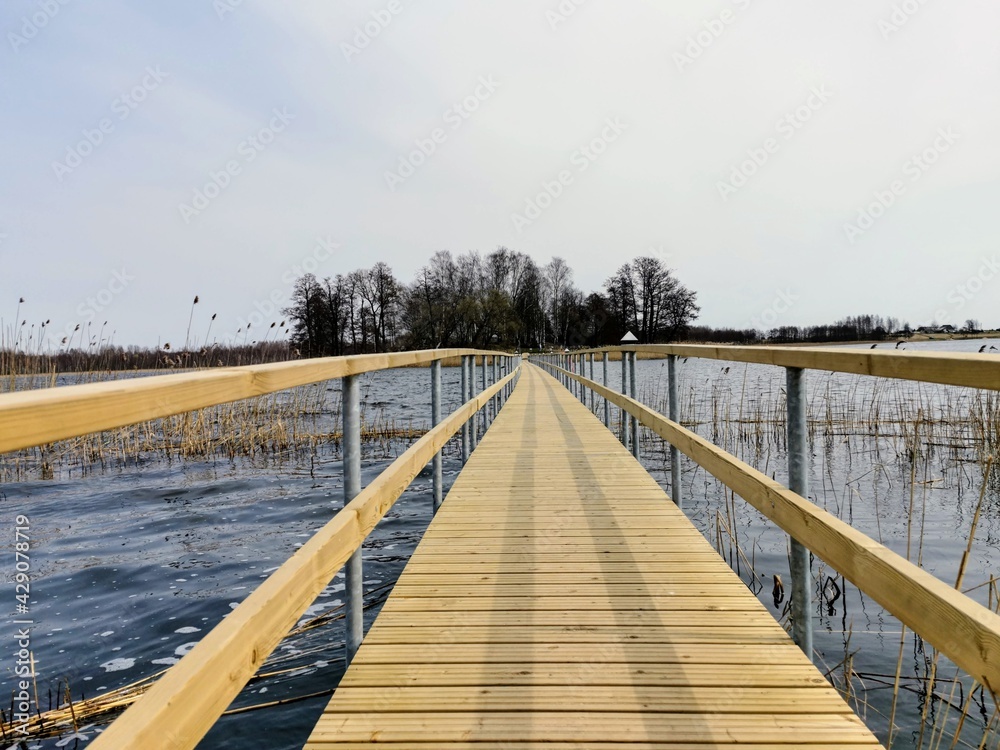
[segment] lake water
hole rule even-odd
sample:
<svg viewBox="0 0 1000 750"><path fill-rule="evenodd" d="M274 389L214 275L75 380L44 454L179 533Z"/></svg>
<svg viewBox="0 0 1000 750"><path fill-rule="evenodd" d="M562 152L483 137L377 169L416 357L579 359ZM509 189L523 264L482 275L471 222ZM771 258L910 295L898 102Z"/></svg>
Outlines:
<svg viewBox="0 0 1000 750"><path fill-rule="evenodd" d="M68 684L75 700L119 688L171 665L343 505L341 464L334 444L320 444L307 456L247 460L147 461L136 467L47 480L34 479L0 485L0 518L10 561L15 517L22 514L31 521L31 612L40 704ZM953 584L983 483L977 435L960 416L977 407L977 393L963 389L809 372L813 501L901 553L921 554L925 568ZM779 368L690 359L679 366L683 421L764 472L786 480L782 414L784 372ZM900 643L900 624L817 560L816 649L822 664L843 684L845 642L852 659L854 689L869 688L859 709L884 742ZM712 544L718 545L722 521L730 528L719 546L768 608L780 618L787 601L776 606L771 592L774 574L788 582L785 535L739 498L731 501L711 477L685 459L681 478L686 511ZM250 684L236 703L242 707L320 692L334 687L344 670L341 621L285 640L263 670L283 673ZM375 602L395 580L431 518L430 475L423 472L365 544L365 582ZM202 744L202 748L300 748L328 697L323 697L223 718ZM424 368L363 375L366 410L422 429L429 423L429 372ZM904 643L903 688L894 747L916 748L921 704L919 675L925 675L932 650L910 636ZM997 575L997 546L1000 541L1000 499L993 484L988 490L965 578L966 589ZM641 399L665 413L666 371L663 361L639 361ZM666 489L670 486L666 448L657 437L645 435L641 459ZM363 467L364 482L372 481L406 443L369 445ZM308 617L342 605L343 582L339 574L307 613ZM0 691L12 689L16 645L12 636L0 661ZM338 384L319 386L325 394L318 419L334 420L338 409ZM32 743L37 748L85 746L98 727L81 727L77 738ZM982 341L909 343L907 348L977 351ZM988 698L981 708L972 703L966 736L971 738L994 709ZM446 411L458 406L458 370L444 369ZM16 633L12 563L3 566L10 603L4 633ZM446 486L461 467L453 442L445 456ZM907 418L921 408L926 422L915 437ZM610 386L620 387L620 363L610 363ZM910 524L911 472L915 473L915 524ZM366 625L378 614L377 603L366 612ZM987 604L987 587L971 594ZM939 676L953 677L942 660ZM937 686L947 697L953 683Z"/></svg>

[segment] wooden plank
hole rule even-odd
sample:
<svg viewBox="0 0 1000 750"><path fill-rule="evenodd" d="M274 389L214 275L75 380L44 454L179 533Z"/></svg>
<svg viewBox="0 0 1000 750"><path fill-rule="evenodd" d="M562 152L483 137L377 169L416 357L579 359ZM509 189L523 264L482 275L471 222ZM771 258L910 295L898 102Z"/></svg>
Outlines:
<svg viewBox="0 0 1000 750"><path fill-rule="evenodd" d="M608 613L598 611L565 609L561 610L491 611L458 611L408 612L405 619L393 619L394 626L400 627L415 626L439 626L445 630L464 625L501 627L523 625L571 625L577 627L589 627L609 622ZM776 624L771 614L762 608L758 611L712 612L699 619L689 610L660 611L648 610L630 610L616 611L613 620L620 628L629 629L648 627L671 628L677 626L710 626L725 622L761 625Z"/></svg>
<svg viewBox="0 0 1000 750"><path fill-rule="evenodd" d="M408 569L398 579L397 586L469 585L564 586L580 585L584 583L601 583L611 587L641 583L652 585L734 585L730 580L718 581L699 573L684 573L671 570L618 572L602 571L598 573L541 571L537 573L506 572L481 573L464 570L424 573Z"/></svg>
<svg viewBox="0 0 1000 750"><path fill-rule="evenodd" d="M748 649L745 644L719 644L710 649L701 648L701 644L676 644L674 648L665 649L659 644L626 643L622 644L607 643L598 649L590 648L587 644L533 643L512 644L507 643L469 644L450 643L444 648L422 651L409 645L381 644L363 644L365 665L380 664L396 665L411 664L501 664L529 660L535 665L599 661L603 664L619 663L632 665L673 664L785 664L798 665L809 664L800 650L788 639L781 643Z"/></svg>
<svg viewBox="0 0 1000 750"><path fill-rule="evenodd" d="M613 612L655 610L713 613L725 611L756 611L765 609L754 597L711 596L690 597L668 596L617 596L601 595L554 597L549 598L517 596L480 598L446 597L427 598L421 597L410 598L402 592L388 601L382 608L387 613L458 611L471 612L478 611L525 612L579 610Z"/></svg>
<svg viewBox="0 0 1000 750"><path fill-rule="evenodd" d="M717 665L642 665L604 664L596 657L589 661L564 664L537 664L527 661L491 665L471 664L441 665L437 664L367 665L362 668L348 669L341 681L340 686L388 687L425 686L453 686L484 687L502 685L550 685L555 686L590 685L642 687L647 686L747 688L794 688L809 689L829 685L818 671L798 665L755 665L754 669L738 668L724 669ZM336 712L337 699L335 694L328 707L327 712Z"/></svg>
<svg viewBox="0 0 1000 750"><path fill-rule="evenodd" d="M412 557L310 738L308 748L352 748L375 743L400 748L554 748L757 747L878 748L876 740L773 618L622 446L567 392L533 368L526 368L516 391L463 470Z"/></svg>
<svg viewBox="0 0 1000 750"><path fill-rule="evenodd" d="M617 625L568 626L564 625L541 626L537 625L475 626L455 626L445 630L438 626L397 626L377 622L366 636L365 643L369 645L396 644L418 644L429 645L470 643L489 644L533 644L556 643L616 644L631 643L656 644L787 644L787 633L773 625L750 625L739 623L727 627L713 626L675 626L668 631L665 627L636 627L626 631Z"/></svg>
<svg viewBox="0 0 1000 750"><path fill-rule="evenodd" d="M758 714L754 715L714 713L707 717L703 715L630 712L531 712L529 720L522 712L438 712L431 714L409 713L326 713L306 747L312 743L334 740L391 742L403 740L435 743L452 738L475 741L560 741L586 743L610 738L639 742L661 739L666 736L682 742L766 742L782 736L809 738L813 742L839 742L842 746L871 743L871 735L856 716L840 714ZM809 744L800 740L795 745Z"/></svg>
<svg viewBox="0 0 1000 750"><path fill-rule="evenodd" d="M480 580L474 584L464 585L415 585L410 581L397 584L397 594L403 598L473 598L494 597L507 598L529 594L535 597L566 597L589 596L604 593L611 597L632 597L643 596L664 597L675 596L687 598L705 596L734 597L745 598L747 587L740 582L729 581L674 585L666 584L652 584L642 581L630 584L619 583L611 586L600 581L581 585L567 584L544 585L506 584L490 584Z"/></svg>
<svg viewBox="0 0 1000 750"><path fill-rule="evenodd" d="M735 694L731 687L621 686L495 686L472 690L465 687L415 687L388 692L383 688L344 687L338 691L337 712L362 714L378 704L391 712L417 712L433 714L444 704L452 711L482 711L561 712L571 705L574 711L605 712L617 705L637 705L645 713L693 713L710 714L725 705L727 713L757 714L769 711L777 703L789 714L851 713L831 686L818 686L808 689L786 688L747 688Z"/></svg>

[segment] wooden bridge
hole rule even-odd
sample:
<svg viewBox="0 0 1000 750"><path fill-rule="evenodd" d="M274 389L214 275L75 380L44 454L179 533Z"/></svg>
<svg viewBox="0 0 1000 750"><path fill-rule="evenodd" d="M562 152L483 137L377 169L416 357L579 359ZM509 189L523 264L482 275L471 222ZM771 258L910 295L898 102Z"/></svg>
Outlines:
<svg viewBox="0 0 1000 750"><path fill-rule="evenodd" d="M458 478L345 675L306 748L366 748L372 743L394 747L475 748L596 747L671 748L731 745L879 748L877 741L790 638L623 445L556 380L529 365L512 396Z"/></svg>
<svg viewBox="0 0 1000 750"><path fill-rule="evenodd" d="M95 750L194 748L333 577L346 564L348 584L347 649L350 665L307 747L499 748L674 748L879 747L878 742L809 662L809 549L995 695L1000 682L1000 617L808 501L802 478L803 370L819 369L1000 390L1000 357L823 349L670 346L625 348L624 367L632 359L632 397L607 388L607 350L603 351L604 384L593 380L594 352L538 358L539 367L503 353L451 350L336 358L153 377L0 396L0 453L335 378L344 379L345 507L208 634L92 744ZM635 400L634 354L644 348L669 358L672 402L676 394L675 360L686 356L777 365L788 369L790 488L764 475L677 423ZM676 485L678 454L682 452L788 533L792 541L794 643L722 561L621 442L593 416L595 399L604 399L605 425L612 406L632 420L622 439L635 445L640 424L671 443ZM361 544L394 502L430 461L439 491L441 449L460 431L466 464L362 645ZM363 490L359 485L358 374L405 365L431 365L433 428ZM449 416L440 416L441 361L461 356L463 405ZM476 419L493 419L478 447ZM795 547L805 551L805 569L795 573ZM482 361L482 389L476 394L476 356Z"/></svg>

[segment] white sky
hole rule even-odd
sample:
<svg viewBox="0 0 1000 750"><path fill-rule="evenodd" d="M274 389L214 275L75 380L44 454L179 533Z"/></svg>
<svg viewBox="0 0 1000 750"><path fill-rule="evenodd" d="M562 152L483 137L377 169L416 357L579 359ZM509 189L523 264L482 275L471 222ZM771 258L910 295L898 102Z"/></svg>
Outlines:
<svg viewBox="0 0 1000 750"><path fill-rule="evenodd" d="M9 327L22 295L28 325L50 319L57 334L81 321L116 330L115 343L183 342L193 295L201 296L191 335L203 338L212 312L219 315L211 334L222 338L272 296L283 300L310 256L320 277L386 260L407 283L435 250L491 250L502 244L546 262L553 254L567 258L583 291L597 290L617 266L637 255L658 253L699 296L701 323L718 326L813 324L864 312L959 324L969 317L1000 327L997 207L1000 195L1000 6L986 0L844 0L832 3L725 0L714 2L463 0L359 2L236 0L127 3L44 0L5 0L0 8L0 316ZM439 144L413 174L390 189L385 174L439 127ZM232 160L240 170L196 216L178 209ZM566 169L559 197L527 225L511 219ZM53 167L106 117L101 143L72 170ZM844 231L879 192L890 195L893 203L862 233ZM344 48L374 13L392 20L356 54ZM763 163L738 189L719 190L752 150ZM284 128L259 152L245 140L273 122ZM577 152L604 132L605 150L591 162ZM478 91L477 109L463 120L450 108ZM133 110L118 97L146 83ZM331 254L316 244L323 237L339 244ZM289 113L287 125L273 119L275 109ZM930 165L911 161L927 149Z"/></svg>

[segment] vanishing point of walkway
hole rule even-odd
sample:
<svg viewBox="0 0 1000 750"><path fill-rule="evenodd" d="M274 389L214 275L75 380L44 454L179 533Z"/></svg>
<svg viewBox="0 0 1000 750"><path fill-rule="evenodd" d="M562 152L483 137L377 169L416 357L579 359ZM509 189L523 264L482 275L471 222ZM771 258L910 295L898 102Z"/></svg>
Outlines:
<svg viewBox="0 0 1000 750"><path fill-rule="evenodd" d="M580 402L548 375L526 362L517 388L456 481L316 727L306 748L360 748L378 744L394 748L508 750L583 748L615 749L740 747L747 749L806 747L816 750L880 747L874 737L644 469Z"/></svg>

